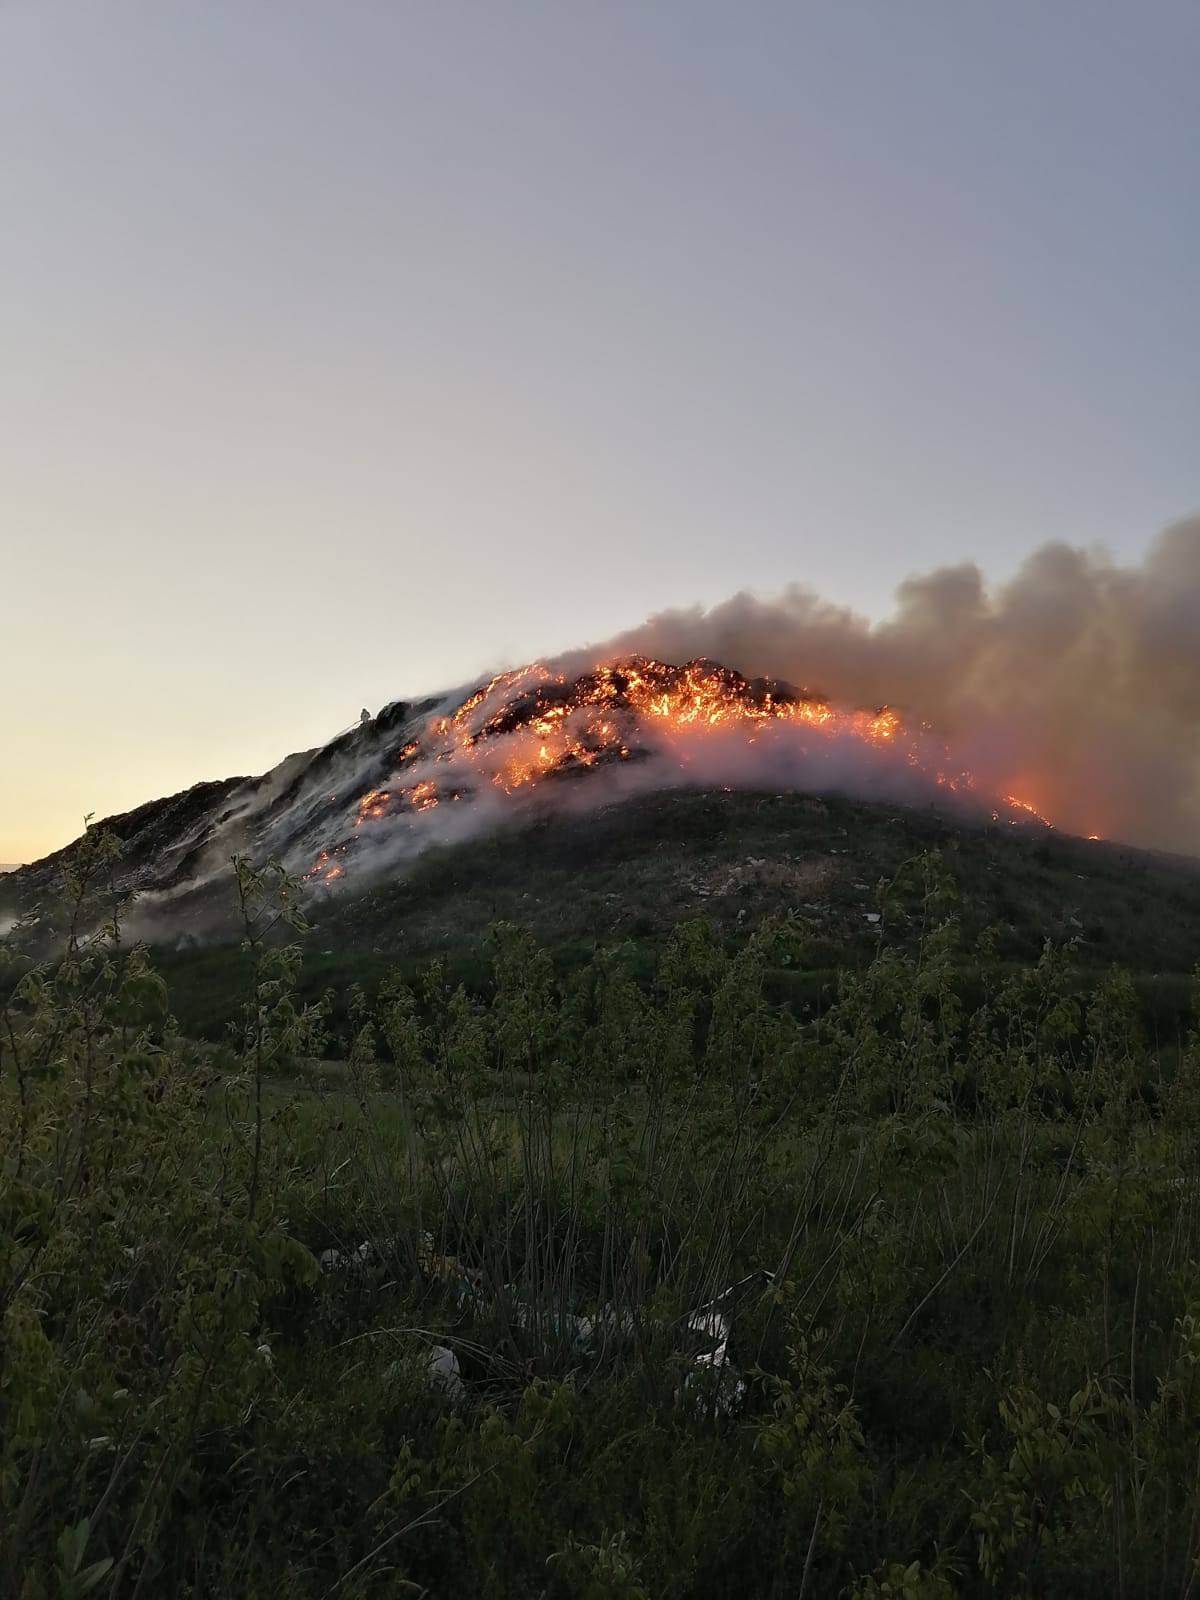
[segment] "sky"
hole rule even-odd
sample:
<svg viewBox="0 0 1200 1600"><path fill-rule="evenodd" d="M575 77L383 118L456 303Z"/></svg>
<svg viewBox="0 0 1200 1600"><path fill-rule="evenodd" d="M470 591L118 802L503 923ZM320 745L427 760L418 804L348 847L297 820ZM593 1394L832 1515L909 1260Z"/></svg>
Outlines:
<svg viewBox="0 0 1200 1600"><path fill-rule="evenodd" d="M876 617L906 574L970 558L999 581L1048 538L1138 558L1163 525L1200 507L1200 9L1194 1L856 0L852 3L310 0L0 0L0 863L30 859L73 838L81 823L206 778L261 770L390 701L618 632L658 609L803 584Z"/></svg>

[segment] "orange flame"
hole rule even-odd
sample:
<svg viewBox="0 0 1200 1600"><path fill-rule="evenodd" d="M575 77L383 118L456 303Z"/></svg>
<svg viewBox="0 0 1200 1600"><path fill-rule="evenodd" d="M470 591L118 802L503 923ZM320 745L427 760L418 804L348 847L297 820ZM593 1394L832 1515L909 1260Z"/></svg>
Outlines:
<svg viewBox="0 0 1200 1600"><path fill-rule="evenodd" d="M302 875L302 881L310 881L314 878L326 883L333 882L345 875L346 869L342 863L334 859L335 855L345 853L347 847L343 844L335 847L331 850L321 850L309 871Z"/></svg>
<svg viewBox="0 0 1200 1600"><path fill-rule="evenodd" d="M501 735L527 729L537 744L510 755L491 775L490 782L511 793L554 771L593 766L604 760L629 760L631 752L616 723L640 719L680 731L743 724L751 738L758 727L784 723L808 725L827 733L849 733L876 745L894 740L903 728L898 714L886 706L875 712L841 712L817 697L793 695L779 686L755 686L737 674L701 661L679 668L640 657L630 661L601 667L572 684L540 665L497 676L463 703L450 723L437 723L436 731L453 732L457 753L468 755ZM520 714L514 717L511 699L476 728L470 718L499 689L519 689Z"/></svg>
<svg viewBox="0 0 1200 1600"><path fill-rule="evenodd" d="M1051 825L1049 821L1037 807L1030 802L1022 799L1013 794L1007 794L1002 797L1009 805L1030 815L1047 826Z"/></svg>
<svg viewBox="0 0 1200 1600"><path fill-rule="evenodd" d="M789 726L833 740L848 737L870 746L897 748L897 757L952 793L974 790L972 774L938 766L929 728L908 729L897 711L885 705L873 711L839 709L824 699L768 680L753 680L702 659L679 667L641 656L601 666L575 679L538 664L498 674L467 697L451 714L435 718L393 758L397 774L390 787L369 789L358 801L352 824L356 829L399 811L423 813L487 784L511 795L563 774L633 760L647 729L660 728L683 765L690 759L686 739L726 728L739 729L751 743L768 730ZM438 783L420 774L424 763L449 763L448 771L467 773L466 781ZM309 875L327 882L345 870L323 850ZM1002 805L1050 825L1033 803L1008 793ZM398 774L407 768L412 776L406 783Z"/></svg>
<svg viewBox="0 0 1200 1600"><path fill-rule="evenodd" d="M371 789L358 801L358 810L354 825L359 828L364 822L376 820L387 814L391 799L390 791L383 789Z"/></svg>

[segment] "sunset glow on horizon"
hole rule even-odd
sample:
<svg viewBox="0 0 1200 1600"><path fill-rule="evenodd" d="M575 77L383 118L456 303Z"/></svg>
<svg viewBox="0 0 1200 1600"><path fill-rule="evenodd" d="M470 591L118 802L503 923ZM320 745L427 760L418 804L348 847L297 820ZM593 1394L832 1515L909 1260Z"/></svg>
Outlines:
<svg viewBox="0 0 1200 1600"><path fill-rule="evenodd" d="M1133 567L1164 525L1199 506L1194 65L1200 30L1196 8L899 7L557 6L191 6L167 0L153 7L15 4L0 18L0 114L9 236L0 273L0 449L5 489L0 557L0 862L23 863L67 843L83 823L208 779L262 771L393 699L473 683L500 668L603 640L661 610L804 585L865 617L886 618L906 577L972 561L1000 585L1046 540L1104 548Z"/></svg>

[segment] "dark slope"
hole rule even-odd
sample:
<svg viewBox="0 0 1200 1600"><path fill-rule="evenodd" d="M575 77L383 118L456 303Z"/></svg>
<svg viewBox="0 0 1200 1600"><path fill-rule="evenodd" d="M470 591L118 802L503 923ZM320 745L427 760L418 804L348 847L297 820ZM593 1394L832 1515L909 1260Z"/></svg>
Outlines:
<svg viewBox="0 0 1200 1600"><path fill-rule="evenodd" d="M973 946L985 927L994 930L987 966L994 971L1037 958L1047 940L1071 946L1071 962L1086 974L1119 964L1135 974L1149 1026L1171 1038L1189 1015L1193 970L1200 955L1200 863L1032 828L964 825L960 817L801 795L679 791L643 797L581 817L560 816L427 853L405 876L358 893L346 885L315 902L306 965L308 994L361 982L369 988L396 966L413 975L435 958L471 985L487 985L487 930L497 920L517 924L550 949L561 970L579 964L596 945L628 942L647 956L681 919L704 915L724 938L736 941L771 915L793 915L808 935L794 967L779 974L780 992L803 998L827 991L839 969L858 969L877 950L880 937L912 945L923 916L915 881L899 896L899 908L880 913L888 898L879 889L900 875L916 879L911 864L935 851L952 897L936 914L954 910L962 923L963 971L981 971ZM232 945L158 952L182 1019L215 1036L241 978Z"/></svg>
<svg viewBox="0 0 1200 1600"><path fill-rule="evenodd" d="M1035 958L1045 938L1077 941L1081 959L1094 963L1122 962L1140 970L1182 970L1200 958L1200 863L1101 842L1080 840L1041 828L973 827L939 813L799 795L676 791L628 801L583 818L560 816L451 848L432 850L404 878L351 898L334 895L316 911L316 944L346 949L435 948L480 938L494 919L518 921L546 942L660 936L684 916L704 913L726 932L768 914L792 912L841 943L876 936L866 918L878 909L878 886L921 852L937 850L957 890L959 915L970 940L986 925L999 929L998 955Z"/></svg>

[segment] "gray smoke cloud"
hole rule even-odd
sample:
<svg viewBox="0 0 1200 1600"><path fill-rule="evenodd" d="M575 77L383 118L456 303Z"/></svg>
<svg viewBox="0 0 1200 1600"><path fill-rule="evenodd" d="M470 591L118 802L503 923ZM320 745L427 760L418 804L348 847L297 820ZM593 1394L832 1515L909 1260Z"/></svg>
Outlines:
<svg viewBox="0 0 1200 1600"><path fill-rule="evenodd" d="M606 660L637 651L674 663L705 655L750 674L776 676L847 705L895 707L909 720L926 721L986 789L1027 799L1065 830L1182 851L1200 851L1200 515L1166 528L1137 567L1120 567L1101 551L1051 542L1030 555L1011 582L991 589L977 566L968 563L909 578L898 588L894 614L874 623L797 585L770 601L743 592L717 607L669 610L575 659Z"/></svg>
<svg viewBox="0 0 1200 1600"><path fill-rule="evenodd" d="M1101 551L1048 543L1027 559L1010 583L991 588L976 565L965 564L909 578L898 589L894 614L874 623L797 585L773 600L742 593L715 607L667 610L614 639L527 670L542 679L574 676L639 653L677 666L702 655L751 676L775 677L847 709L895 708L904 720L903 735L883 744L865 742L851 730L819 734L799 723L713 727L644 719L631 734L638 759L589 768L584 776L512 788L511 767L536 768L542 733L525 723L467 748L441 735L474 684L408 708L399 702L317 750L289 757L264 778L241 783L150 849L134 929L145 937L185 924L194 935L219 913L201 896L227 880L233 850L281 859L319 894L339 894L380 876L405 872L430 845L451 844L555 810L585 811L656 789L681 786L788 789L985 812L1006 795L1028 803L1062 830L1200 855L1200 520L1200 515L1167 528L1136 567L1121 567ZM383 789L411 799L361 826L361 799ZM521 688L500 682L467 719L472 732ZM976 787L952 793L936 781L942 768L951 776L972 772ZM415 805L417 787L436 790L441 798L430 810ZM584 705L562 727L585 726L592 712ZM417 740L421 751L400 763L393 753Z"/></svg>

